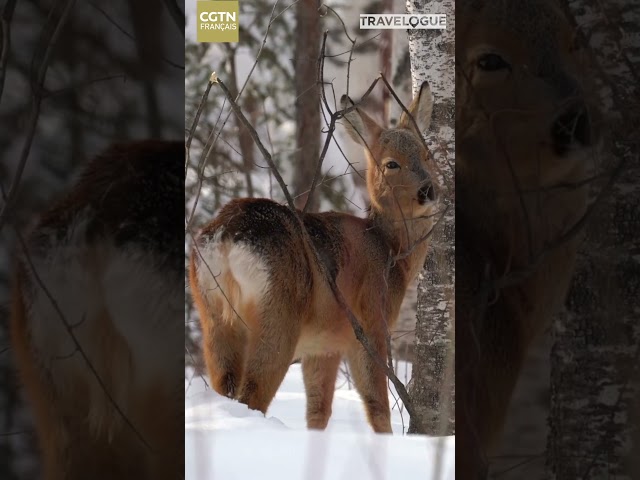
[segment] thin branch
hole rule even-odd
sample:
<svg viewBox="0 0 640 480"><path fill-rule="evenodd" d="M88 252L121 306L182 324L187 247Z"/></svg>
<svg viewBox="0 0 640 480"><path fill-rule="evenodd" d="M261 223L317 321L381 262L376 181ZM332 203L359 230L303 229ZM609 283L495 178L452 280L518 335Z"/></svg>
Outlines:
<svg viewBox="0 0 640 480"><path fill-rule="evenodd" d="M66 23L75 0L67 0L63 7L62 12L53 26L50 30L51 34L47 36L43 35L39 45L44 45L44 49L43 58L40 64L35 81L35 86L32 82L32 93L30 117L27 123L27 130L18 165L8 192L4 199L4 204L0 212L0 231L1 231L8 217L9 211L17 193L31 148L39 118L45 80L53 50L57 42L59 36ZM43 30L47 29L48 25L44 25Z"/></svg>
<svg viewBox="0 0 640 480"><path fill-rule="evenodd" d="M233 312L248 331L251 332L251 330L247 324L241 316L237 311L231 301L226 294L222 287L219 283L217 279L218 275L214 274L203 255L200 251L197 243L192 232L189 232L192 242L193 247L196 252L202 261L205 265L212 278L216 284L216 288L218 288L227 302L231 308ZM260 339L263 343L264 343L264 339Z"/></svg>
<svg viewBox="0 0 640 480"><path fill-rule="evenodd" d="M186 22L185 20L185 16L181 9L179 8L178 3L174 0L163 0L163 2L178 29L182 33L183 39L185 36L185 26Z"/></svg>
<svg viewBox="0 0 640 480"><path fill-rule="evenodd" d="M4 8L0 17L0 24L2 47L0 54L0 103L2 97L6 75L9 54L11 42L10 31L10 27L17 0L8 0L4 7Z"/></svg>
<svg viewBox="0 0 640 480"><path fill-rule="evenodd" d="M380 72L379 77L383 82L397 103L405 114L409 119L416 131L421 133L420 129L415 120L406 107L400 99L395 91L382 72ZM454 188L447 179L450 178L444 174L435 160L430 156L429 159L432 166L442 177L449 185L449 190L453 192ZM425 149L425 150L429 151L429 149L424 138L422 134L418 135Z"/></svg>
<svg viewBox="0 0 640 480"><path fill-rule="evenodd" d="M203 149L197 171L198 187L196 191L196 196L186 226L185 231L189 230L193 221L200 196L204 179L204 171L206 167L206 161L210 156L217 141L221 134L229 116L228 114L224 121L221 129L217 131L217 136L212 140L216 132L215 126L208 136ZM227 101L225 97L216 122L216 126L219 121ZM190 151L186 151L187 162L190 161ZM185 179L188 173L185 170Z"/></svg>
<svg viewBox="0 0 640 480"><path fill-rule="evenodd" d="M212 81L220 86L228 100L234 112L248 131L265 160L271 169L283 192L289 206L294 213L296 211L293 199L290 194L286 185L273 160L271 155L263 145L257 133L245 116L236 102L233 98L230 92L224 83L212 73Z"/></svg>
<svg viewBox="0 0 640 480"><path fill-rule="evenodd" d="M347 304L341 292L333 280L332 281L326 273L325 278L328 282L332 292L338 304L346 315L350 323L356 337L369 355L385 373L396 389L397 392L404 404L410 416L416 420L420 424L424 423L420 414L414 407L411 399L404 384L395 374L394 370L384 360L380 358L375 350L370 344L369 339L365 333L363 328ZM320 257L313 247L317 259L321 261Z"/></svg>
<svg viewBox="0 0 640 480"><path fill-rule="evenodd" d="M520 283L537 271L541 264L550 253L575 238L584 228L588 220L596 209L600 208L606 198L612 194L614 184L623 172L626 165L625 159L622 159L613 170L608 181L598 194L595 200L581 217L563 234L555 241L540 252L531 260L526 268L513 270L498 280L494 284L494 289L497 290Z"/></svg>
<svg viewBox="0 0 640 480"><path fill-rule="evenodd" d="M95 9L110 23L126 37L135 43L136 39L132 34L127 31L120 25L102 8L98 5L93 2L89 1L88 4ZM162 62L163 61L172 67L180 70L184 70L186 68L184 66L172 61L163 55L161 55ZM184 32L184 25L182 29ZM169 1L171 0L164 0Z"/></svg>
<svg viewBox="0 0 640 480"><path fill-rule="evenodd" d="M68 94L76 94L83 88L93 84L118 79L126 81L127 77L123 74L115 74L102 77L92 79L80 82L55 90L46 91L45 93L43 90L43 100L50 99L48 98L62 96Z"/></svg>
<svg viewBox="0 0 640 480"><path fill-rule="evenodd" d="M193 219L198 204L202 182L202 174L204 170L206 160L209 156L230 116L232 112L228 112L223 121L221 129L217 129L218 125L222 116L222 109L207 140L207 144L202 152L199 164L199 181L200 183L190 216L187 223L187 228L189 228ZM276 0L270 15L270 19L265 32L260 49L257 54L253 64L242 87L235 98L236 103L239 100L253 73L257 65L267 41L271 27L275 20L301 0L296 0L274 16L279 0ZM213 137L216 130L218 131L218 135L213 140L211 144L208 143ZM189 157L189 151L186 156Z"/></svg>
<svg viewBox="0 0 640 480"><path fill-rule="evenodd" d="M209 93L214 82L212 79L210 79L204 92L201 99L197 109L196 114L192 123L185 146L187 152L190 152L190 149L193 138L203 110L209 95ZM189 155L187 155L185 163L185 176L187 171L189 163Z"/></svg>
<svg viewBox="0 0 640 480"><path fill-rule="evenodd" d="M331 117L331 120L330 124L321 154L317 163L316 170L314 175L307 199L303 208L303 213L306 213L311 202L312 197L316 188L318 181L321 175L321 171L323 162L329 147L334 132L337 119L337 117L334 113Z"/></svg>
<svg viewBox="0 0 640 480"><path fill-rule="evenodd" d="M134 425L124 412L110 392L80 343L73 330L73 326L68 322L57 302L41 279L32 260L26 243L18 229L14 227L13 230L16 235L24 257L35 280L38 286L43 292L47 298L72 341L75 347L75 352L79 353L90 372L97 382L102 391L123 421L145 447L151 451L154 451L138 429Z"/></svg>
<svg viewBox="0 0 640 480"><path fill-rule="evenodd" d="M327 9L333 13L335 17L339 20L343 28L343 30L346 36L352 44L355 44L355 40L350 37L348 33L348 31L344 22L341 17L333 8L326 4L323 4Z"/></svg>

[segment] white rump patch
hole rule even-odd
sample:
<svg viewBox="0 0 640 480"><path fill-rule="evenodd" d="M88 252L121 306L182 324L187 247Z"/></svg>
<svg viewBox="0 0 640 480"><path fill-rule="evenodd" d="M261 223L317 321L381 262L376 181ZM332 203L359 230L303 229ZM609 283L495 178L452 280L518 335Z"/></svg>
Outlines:
<svg viewBox="0 0 640 480"><path fill-rule="evenodd" d="M269 274L267 265L263 258L252 251L250 247L240 243L235 244L230 241L220 241L221 233L216 233L211 240L204 245L199 247L201 257L197 263L197 277L201 292L206 300L210 295L224 293L227 298L222 301L233 300L228 296L233 287L229 284L229 274L236 283L240 291L240 298L234 300L240 303L260 301L268 289L269 283ZM234 305L235 309L240 305Z"/></svg>
<svg viewBox="0 0 640 480"><path fill-rule="evenodd" d="M159 258L136 247L116 248L110 238L106 238L99 244L88 245L84 240L87 214L72 223L64 240L52 243L44 253L30 254L34 269L47 292L41 286L25 261L30 287L24 289L27 320L33 347L39 360L50 373L50 377L62 392L71 392L83 383L89 386L90 394L88 420L94 432L105 431L110 435L121 421L97 380L76 348L65 324L69 324L80 345L118 405L126 412L131 398L151 384L176 376L183 351L174 347L177 339L184 335L184 307L181 274L172 279L170 273L156 270Z"/></svg>

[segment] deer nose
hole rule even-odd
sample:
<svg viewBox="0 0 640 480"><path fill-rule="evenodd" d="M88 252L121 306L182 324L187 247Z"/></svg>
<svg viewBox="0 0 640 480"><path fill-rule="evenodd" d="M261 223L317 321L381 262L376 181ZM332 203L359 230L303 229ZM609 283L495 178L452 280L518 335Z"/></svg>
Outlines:
<svg viewBox="0 0 640 480"><path fill-rule="evenodd" d="M580 103L572 106L556 118L552 126L551 133L554 149L557 154L562 156L568 152L572 147L587 146L591 145L591 124L589 115L584 104Z"/></svg>
<svg viewBox="0 0 640 480"><path fill-rule="evenodd" d="M418 199L420 204L423 205L427 203L428 201L432 202L436 200L436 194L435 189L431 181L429 180L422 185L418 191Z"/></svg>

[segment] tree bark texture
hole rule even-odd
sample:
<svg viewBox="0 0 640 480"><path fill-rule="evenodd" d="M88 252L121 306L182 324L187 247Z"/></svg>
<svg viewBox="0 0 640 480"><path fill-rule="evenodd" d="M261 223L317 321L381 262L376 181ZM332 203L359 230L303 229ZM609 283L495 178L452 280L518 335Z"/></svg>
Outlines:
<svg viewBox="0 0 640 480"><path fill-rule="evenodd" d="M637 378L640 361L640 256L640 169L638 157L640 112L639 108L640 34L640 3L622 1L571 0L565 5L579 27L579 35L589 51L597 88L596 94L603 111L603 124L608 130L604 132L602 158L597 159L608 175L622 161L622 171L590 221L567 302L567 310L555 320L552 329L554 340L551 362L551 397L550 430L547 449L547 465L550 475L558 479L640 478L640 471L631 472L628 468L640 454L640 445L634 444L635 453L630 453L631 437L638 428L638 417L631 414L630 409L637 404Z"/></svg>
<svg viewBox="0 0 640 480"><path fill-rule="evenodd" d="M295 74L296 138L296 148L293 181L293 191L296 207L301 209L306 204L310 187L315 173L320 150L321 114L320 110L319 89L317 82L318 57L321 38L320 16L317 10L319 3L315 0L300 0L296 6L296 40L294 65ZM308 207L309 212L317 211L319 206L319 189L316 189Z"/></svg>
<svg viewBox="0 0 640 480"><path fill-rule="evenodd" d="M448 209L436 226L430 240L431 245L424 269L419 278L417 310L416 341L416 358L413 369L410 393L416 408L421 411L427 425L419 425L412 419L408 432L447 435L453 434L455 422L454 395L454 337L455 227L454 200L455 128L454 95L455 33L454 0L431 1L421 0L408 0L406 13L443 13L447 15L447 28L443 30L410 30L409 37L411 68L414 94L418 92L421 84L427 79L434 97L434 106L431 126L428 132L424 132L427 143L441 172L438 179L443 188L442 206Z"/></svg>

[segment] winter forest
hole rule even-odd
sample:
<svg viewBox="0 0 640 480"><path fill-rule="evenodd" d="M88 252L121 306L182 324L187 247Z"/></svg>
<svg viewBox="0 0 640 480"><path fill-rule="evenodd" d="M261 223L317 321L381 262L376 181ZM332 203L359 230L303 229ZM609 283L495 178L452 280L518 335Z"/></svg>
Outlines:
<svg viewBox="0 0 640 480"><path fill-rule="evenodd" d="M634 479L640 475L640 330L638 233L640 4L621 0L457 0L239 0L239 43L197 42L197 1L75 2L71 0L3 0L0 8L0 479L44 478L36 425L18 374L10 324L15 260L27 233L40 214L75 183L85 163L116 141L147 138L184 140L184 274L184 355L184 387L176 380L184 406L184 478L310 478L433 479L470 478ZM309 430L309 405L319 394L311 389L304 357L291 362L266 414L216 392L208 369L202 320L189 271L200 257L235 316L240 307L205 260L202 231L235 198L273 199L304 225L303 215L334 211L365 220L379 214L376 194L395 168L406 168L401 157L379 159L372 153L386 133L398 130L414 132L412 151L425 152L427 165L412 193L420 206L427 195L430 227L379 268L387 275L381 285L356 285L369 302L391 298L393 269L425 247L417 273L398 295L397 321L389 328L385 317L379 338L368 335L364 319L330 279L329 239L310 241L335 302L366 368L345 354L336 359L337 375L329 378L329 416L325 431ZM446 29L359 29L359 14L446 14ZM374 372L384 373L392 436L376 423L376 400L364 393ZM400 235L410 235L400 193L415 186L403 180L390 188L392 201L402 212ZM259 274L255 255L238 259L251 273ZM347 257L374 257L363 242ZM301 288L293 276L282 292Z"/></svg>
<svg viewBox="0 0 640 480"><path fill-rule="evenodd" d="M339 115L339 99L344 93L354 100L363 97L363 108L382 125L394 124L410 102L414 87L428 79L437 103L433 107L453 118L453 56L441 54L430 70L411 68L410 40L416 49L453 49L454 26L434 37L410 39L404 31L358 31L358 11L383 11L404 13L404 5L388 2L381 4L324 4L319 11L315 1L286 4L240 4L247 22L237 46L195 43L195 15L187 15L186 66L186 125L190 147L186 185L187 249L192 231L189 226L209 221L220 207L234 197L269 197L281 202L288 201L276 175L281 175L296 208L317 211L337 210L363 217L367 216L366 167L362 149L346 138ZM416 282L412 284L402 306L398 324L389 334L393 355L390 365L406 394L422 400L408 406L424 418L422 426L409 417L406 406L390 380L395 433L411 431L441 435L453 435L453 401L452 272L453 202L450 198L437 216L442 228L439 257L430 261L441 266L439 275L421 280L440 287L427 302ZM186 362L192 375L187 380L187 451L201 451L208 443L205 431L212 417L226 418L229 408L208 396L205 401L198 395L206 373L202 360L200 327L194 307L189 302L186 317ZM343 363L340 369L330 431L337 433L326 442L358 441L366 426L347 364ZM301 385L299 365L293 365L268 412L293 429L304 424L304 391L286 390ZM443 164L441 181L453 182L454 142L452 124L431 124L438 143L437 160ZM423 446L445 462L434 470L418 466L409 476L450 475L453 470L453 442L438 443ZM255 131L250 133L229 106L230 100L218 84L209 82L212 71L223 82ZM395 475L411 467L399 465L391 459L374 468L369 474ZM270 155L277 172L270 168L251 135L258 135ZM358 463L350 467L326 458L330 470L360 472ZM421 305L422 315L433 319L416 331L416 305ZM445 9L453 20L453 2L446 2L435 9ZM412 373L438 382L409 382ZM420 371L413 363L417 357L441 359L422 363ZM372 445L362 455L376 455L377 447ZM193 479L207 471L201 464ZM218 428L226 432L226 420L220 420ZM338 434L341 430L352 435L342 440ZM281 462L276 452L271 461L276 465ZM225 470L212 470L223 477ZM416 344L416 335L425 339ZM396 448L412 448L399 443ZM357 399L354 405L345 398Z"/></svg>

